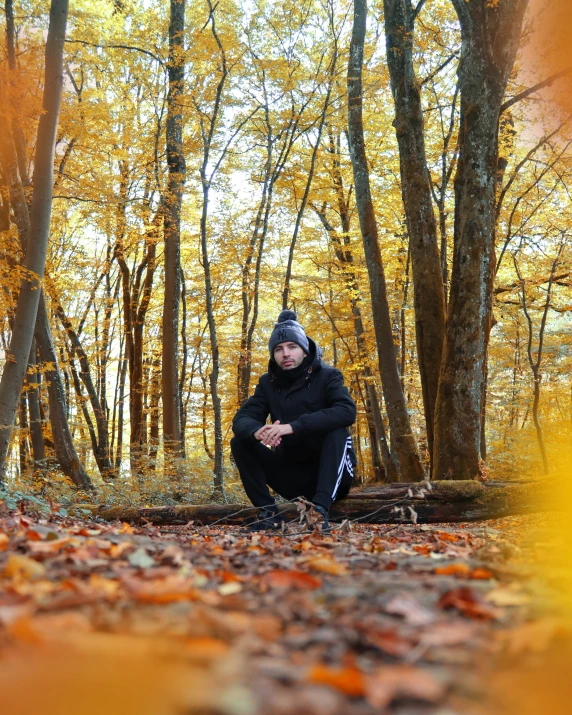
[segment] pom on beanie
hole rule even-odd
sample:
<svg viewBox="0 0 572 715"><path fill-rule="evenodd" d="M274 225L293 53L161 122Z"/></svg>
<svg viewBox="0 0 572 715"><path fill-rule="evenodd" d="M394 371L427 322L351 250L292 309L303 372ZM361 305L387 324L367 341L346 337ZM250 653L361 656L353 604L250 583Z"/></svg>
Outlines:
<svg viewBox="0 0 572 715"><path fill-rule="evenodd" d="M297 321L297 316L295 312L287 309L282 311L278 317L277 323L281 323L289 320L293 321Z"/></svg>
<svg viewBox="0 0 572 715"><path fill-rule="evenodd" d="M280 343L290 341L299 345L307 355L309 352L309 342L303 327L297 321L297 316L295 312L291 310L283 310L280 314L270 337L269 346L270 357L273 359L274 348Z"/></svg>

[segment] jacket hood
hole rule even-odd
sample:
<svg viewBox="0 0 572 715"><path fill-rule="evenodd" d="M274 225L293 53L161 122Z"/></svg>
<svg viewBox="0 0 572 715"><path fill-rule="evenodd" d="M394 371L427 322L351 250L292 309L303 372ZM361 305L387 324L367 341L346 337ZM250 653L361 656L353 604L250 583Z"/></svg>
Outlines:
<svg viewBox="0 0 572 715"><path fill-rule="evenodd" d="M322 359L323 351L312 338L308 338L309 348L308 356L310 357L309 363L306 369L314 372L322 368ZM273 359L270 359L268 365L268 373L274 378L276 378L278 369L279 369L276 363Z"/></svg>

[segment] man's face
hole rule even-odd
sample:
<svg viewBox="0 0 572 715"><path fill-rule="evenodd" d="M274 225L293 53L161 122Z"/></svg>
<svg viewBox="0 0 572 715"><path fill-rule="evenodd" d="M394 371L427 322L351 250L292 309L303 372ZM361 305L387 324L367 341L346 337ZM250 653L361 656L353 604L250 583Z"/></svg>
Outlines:
<svg viewBox="0 0 572 715"><path fill-rule="evenodd" d="M279 367L285 370L293 369L299 366L302 362L306 354L298 344L291 341L279 343L275 348L273 355L275 360Z"/></svg>

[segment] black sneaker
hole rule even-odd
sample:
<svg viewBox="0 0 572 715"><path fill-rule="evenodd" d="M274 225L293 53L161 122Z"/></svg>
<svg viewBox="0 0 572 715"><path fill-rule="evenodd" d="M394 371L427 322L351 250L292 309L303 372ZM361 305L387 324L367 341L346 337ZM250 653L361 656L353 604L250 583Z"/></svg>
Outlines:
<svg viewBox="0 0 572 715"><path fill-rule="evenodd" d="M246 527L249 532L254 532L270 530L281 530L284 522L284 517L279 513L277 507L273 508L262 508L256 521Z"/></svg>
<svg viewBox="0 0 572 715"><path fill-rule="evenodd" d="M324 507L318 504L314 504L313 509L320 515L321 519L321 530L324 535L332 535L331 528L329 522L329 514L328 510Z"/></svg>

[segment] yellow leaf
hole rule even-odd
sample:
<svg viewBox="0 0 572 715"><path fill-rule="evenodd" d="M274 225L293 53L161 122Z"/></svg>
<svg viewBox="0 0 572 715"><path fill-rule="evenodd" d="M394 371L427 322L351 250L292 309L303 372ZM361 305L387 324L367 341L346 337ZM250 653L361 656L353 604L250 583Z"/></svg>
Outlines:
<svg viewBox="0 0 572 715"><path fill-rule="evenodd" d="M8 559L4 572L5 577L17 577L32 580L38 579L47 571L44 565L26 556L17 554L11 554Z"/></svg>

